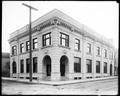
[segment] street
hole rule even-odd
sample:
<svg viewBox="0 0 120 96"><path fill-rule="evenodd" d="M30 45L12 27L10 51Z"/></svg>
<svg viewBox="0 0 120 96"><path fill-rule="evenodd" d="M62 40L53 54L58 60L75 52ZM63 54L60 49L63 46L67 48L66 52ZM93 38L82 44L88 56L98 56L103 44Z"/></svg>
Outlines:
<svg viewBox="0 0 120 96"><path fill-rule="evenodd" d="M89 94L95 94L100 95L104 94L109 95L117 95L118 91L118 82L117 78L115 79L111 79L98 81L88 82L80 83L65 85L56 86L41 84L34 84L22 83L11 81L6 81L2 80L2 94L5 95L3 94L9 95L13 94L26 95L32 95L30 94L35 95L39 94L41 95L48 94L46 95L51 94L49 95L54 94L52 95L59 94L71 94L75 95L80 94L78 95L84 94L88 95Z"/></svg>

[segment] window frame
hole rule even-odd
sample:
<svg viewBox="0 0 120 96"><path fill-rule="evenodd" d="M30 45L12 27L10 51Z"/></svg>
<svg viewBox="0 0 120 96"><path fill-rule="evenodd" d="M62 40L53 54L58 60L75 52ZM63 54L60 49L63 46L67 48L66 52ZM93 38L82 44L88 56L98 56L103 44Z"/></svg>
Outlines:
<svg viewBox="0 0 120 96"><path fill-rule="evenodd" d="M91 54L92 51L91 50L92 44L91 43L87 43L87 45L88 51L87 49L88 52L86 53Z"/></svg>
<svg viewBox="0 0 120 96"><path fill-rule="evenodd" d="M77 73L81 73L81 58L79 57L74 57L74 72ZM79 63L77 63L75 62L75 58L78 59L79 59Z"/></svg>
<svg viewBox="0 0 120 96"><path fill-rule="evenodd" d="M100 73L100 61L96 61L96 73ZM97 69L99 69L98 71ZM97 63L99 63L97 64ZM98 64L99 64L99 65Z"/></svg>
<svg viewBox="0 0 120 96"><path fill-rule="evenodd" d="M39 39L35 38L33 40L33 49L37 49L38 47L38 40ZM35 42L35 40L36 40L36 41Z"/></svg>
<svg viewBox="0 0 120 96"><path fill-rule="evenodd" d="M107 49L104 49L104 57L107 58Z"/></svg>
<svg viewBox="0 0 120 96"><path fill-rule="evenodd" d="M80 39L75 38L75 50L76 50L80 51ZM77 39L78 42L76 42ZM76 48L77 45L77 50Z"/></svg>
<svg viewBox="0 0 120 96"><path fill-rule="evenodd" d="M38 61L37 63L38 59L37 57L33 57L33 73L37 73L38 70L37 69ZM37 59L36 61L35 63L35 59ZM34 68L35 68L35 69L34 70Z"/></svg>
<svg viewBox="0 0 120 96"><path fill-rule="evenodd" d="M69 47L69 35L68 35L64 33L60 32L60 45L65 47ZM65 45L63 45L63 39L65 41ZM66 38L63 37L64 35L65 37Z"/></svg>
<svg viewBox="0 0 120 96"><path fill-rule="evenodd" d="M97 55L100 56L100 47L98 45L97 50Z"/></svg>
<svg viewBox="0 0 120 96"><path fill-rule="evenodd" d="M20 62L20 73L24 73L24 59L21 59Z"/></svg>
<svg viewBox="0 0 120 96"><path fill-rule="evenodd" d="M42 35L42 45L43 47L48 46L52 45L51 44L51 32L47 33ZM46 41L49 40L49 45L46 45ZM50 36L46 38L47 35L48 35Z"/></svg>
<svg viewBox="0 0 120 96"><path fill-rule="evenodd" d="M86 59L87 71L87 73L92 73L92 60L90 59ZM90 61L89 65L88 62L88 61Z"/></svg>
<svg viewBox="0 0 120 96"><path fill-rule="evenodd" d="M30 65L30 58L27 58L26 61L26 73L29 73L30 71L30 67L29 69Z"/></svg>
<svg viewBox="0 0 120 96"><path fill-rule="evenodd" d="M107 62L104 62L104 73L107 73Z"/></svg>
<svg viewBox="0 0 120 96"><path fill-rule="evenodd" d="M30 42L28 41L26 41L26 51L29 51L30 49Z"/></svg>
<svg viewBox="0 0 120 96"><path fill-rule="evenodd" d="M13 57L15 55L17 55L17 46L15 45L13 46L12 47L12 53Z"/></svg>
<svg viewBox="0 0 120 96"><path fill-rule="evenodd" d="M24 51L24 43L21 43L20 46L20 53L23 53Z"/></svg>

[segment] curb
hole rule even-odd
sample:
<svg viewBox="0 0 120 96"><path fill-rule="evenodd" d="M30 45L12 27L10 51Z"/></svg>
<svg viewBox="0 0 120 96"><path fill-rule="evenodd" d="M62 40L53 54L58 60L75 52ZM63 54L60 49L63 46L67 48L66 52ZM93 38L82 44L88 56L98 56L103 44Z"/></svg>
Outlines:
<svg viewBox="0 0 120 96"><path fill-rule="evenodd" d="M30 84L41 84L50 85L57 86L71 84L80 83L91 82L104 80L113 79L119 78L116 76L114 77L109 77L99 78L89 79L79 80L65 81L35 81L29 82L31 81L24 81L26 80L22 81L21 79L7 78L2 78L2 80L9 81L13 81L21 83Z"/></svg>

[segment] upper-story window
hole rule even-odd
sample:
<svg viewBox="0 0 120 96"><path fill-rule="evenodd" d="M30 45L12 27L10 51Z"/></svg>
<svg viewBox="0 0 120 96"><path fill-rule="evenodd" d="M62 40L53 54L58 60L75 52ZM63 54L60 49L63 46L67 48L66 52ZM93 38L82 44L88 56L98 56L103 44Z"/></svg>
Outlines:
<svg viewBox="0 0 120 96"><path fill-rule="evenodd" d="M97 47L97 54L99 57L100 53L100 47Z"/></svg>
<svg viewBox="0 0 120 96"><path fill-rule="evenodd" d="M111 59L113 59L113 52L111 52Z"/></svg>
<svg viewBox="0 0 120 96"><path fill-rule="evenodd" d="M23 53L24 51L24 43L21 43L20 46L20 53Z"/></svg>
<svg viewBox="0 0 120 96"><path fill-rule="evenodd" d="M80 40L79 39L75 39L75 50L80 50Z"/></svg>
<svg viewBox="0 0 120 96"><path fill-rule="evenodd" d="M37 47L37 38L34 38L33 41L33 49L36 49Z"/></svg>
<svg viewBox="0 0 120 96"><path fill-rule="evenodd" d="M106 58L107 56L107 51L108 50L104 49L104 54Z"/></svg>
<svg viewBox="0 0 120 96"><path fill-rule="evenodd" d="M60 45L64 46L69 47L69 35L63 34L65 33L60 33Z"/></svg>
<svg viewBox="0 0 120 96"><path fill-rule="evenodd" d="M17 55L17 46L15 45L16 46L12 46L12 55Z"/></svg>
<svg viewBox="0 0 120 96"><path fill-rule="evenodd" d="M26 41L26 51L30 50L30 45L29 41Z"/></svg>
<svg viewBox="0 0 120 96"><path fill-rule="evenodd" d="M42 47L51 45L51 32L46 34L45 33L42 37L43 43L42 42L43 45L44 46Z"/></svg>
<svg viewBox="0 0 120 96"><path fill-rule="evenodd" d="M89 53L90 55L91 51L91 44L89 43L87 43L87 53Z"/></svg>

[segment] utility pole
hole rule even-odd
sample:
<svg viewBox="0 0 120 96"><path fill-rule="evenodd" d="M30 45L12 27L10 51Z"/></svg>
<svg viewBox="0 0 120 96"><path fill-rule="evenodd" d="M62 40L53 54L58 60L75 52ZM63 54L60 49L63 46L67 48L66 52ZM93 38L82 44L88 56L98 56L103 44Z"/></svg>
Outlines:
<svg viewBox="0 0 120 96"><path fill-rule="evenodd" d="M29 52L30 58L29 57L30 62L29 60L30 64L29 68L30 76L30 81L32 81L32 51L31 48L32 50L31 45L32 45L31 42L32 41L31 34L31 9L33 9L37 11L38 9L35 8L31 6L24 3L22 3L23 5L29 8L29 44L30 48Z"/></svg>

